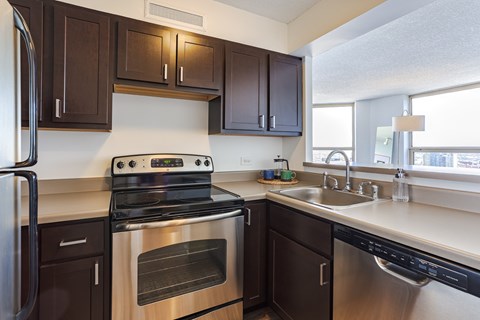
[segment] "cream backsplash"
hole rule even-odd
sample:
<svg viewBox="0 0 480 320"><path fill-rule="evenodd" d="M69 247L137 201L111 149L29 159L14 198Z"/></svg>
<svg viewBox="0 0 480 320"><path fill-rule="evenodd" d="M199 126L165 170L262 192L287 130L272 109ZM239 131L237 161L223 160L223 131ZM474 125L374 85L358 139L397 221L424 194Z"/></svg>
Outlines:
<svg viewBox="0 0 480 320"><path fill-rule="evenodd" d="M41 130L38 135L39 145L39 161L33 168L41 179L59 179L101 177L110 175L110 162L113 156L144 153L190 153L212 155L216 172L227 171L252 170L273 167L273 158L278 154L282 155L282 137L225 136L208 136L208 103L204 102L120 94L113 94L112 132L59 131ZM22 130L22 153L26 153L28 145L27 132ZM244 156L250 157L252 165L242 166L239 159Z"/></svg>

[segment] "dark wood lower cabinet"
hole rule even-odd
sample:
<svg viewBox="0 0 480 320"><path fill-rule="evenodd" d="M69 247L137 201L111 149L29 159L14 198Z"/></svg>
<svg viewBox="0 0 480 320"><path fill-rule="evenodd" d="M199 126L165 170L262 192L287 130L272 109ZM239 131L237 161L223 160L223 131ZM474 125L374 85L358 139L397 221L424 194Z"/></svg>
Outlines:
<svg viewBox="0 0 480 320"><path fill-rule="evenodd" d="M27 320L105 320L110 319L110 244L109 218L63 222L39 225L39 288L35 308ZM22 263L21 267L22 277L21 298L24 305L28 289L28 227L22 227Z"/></svg>
<svg viewBox="0 0 480 320"><path fill-rule="evenodd" d="M270 229L269 234L269 263L270 267L269 278L269 303L274 310L284 319L303 320L315 320L330 319L330 281L329 273L330 261L324 257L300 245L294 241Z"/></svg>
<svg viewBox="0 0 480 320"><path fill-rule="evenodd" d="M62 263L44 266L40 270L39 311L40 319L58 320L62 319L75 320L83 320L90 319L92 320L103 319L103 307L103 257L94 257L90 258L82 259Z"/></svg>
<svg viewBox="0 0 480 320"><path fill-rule="evenodd" d="M332 297L332 270L331 265L332 253L332 226L330 222L309 215L300 211L272 202L268 202L268 225L269 229L268 252L268 303L271 308L280 315L282 319L297 320L326 320L331 319Z"/></svg>
<svg viewBox="0 0 480 320"><path fill-rule="evenodd" d="M266 303L266 290L267 238L266 215L266 204L264 200L260 202L250 202L245 205L249 211L245 217L244 236L244 299L243 303L244 309L248 309Z"/></svg>

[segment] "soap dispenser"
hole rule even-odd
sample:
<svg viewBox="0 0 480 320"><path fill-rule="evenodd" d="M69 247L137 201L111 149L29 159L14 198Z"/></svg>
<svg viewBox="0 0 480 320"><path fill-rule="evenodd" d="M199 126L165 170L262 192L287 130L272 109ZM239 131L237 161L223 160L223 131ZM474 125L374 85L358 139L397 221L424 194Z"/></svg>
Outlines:
<svg viewBox="0 0 480 320"><path fill-rule="evenodd" d="M397 173L395 175L393 179L393 184L392 197L393 201L400 202L407 202L409 201L409 197L408 184L406 180L405 173L403 169L397 169Z"/></svg>

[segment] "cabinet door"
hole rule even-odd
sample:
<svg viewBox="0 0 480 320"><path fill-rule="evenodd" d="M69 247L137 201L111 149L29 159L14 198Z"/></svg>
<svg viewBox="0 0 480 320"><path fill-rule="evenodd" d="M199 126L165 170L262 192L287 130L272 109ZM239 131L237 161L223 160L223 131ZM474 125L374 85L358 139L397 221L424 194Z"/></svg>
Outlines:
<svg viewBox="0 0 480 320"><path fill-rule="evenodd" d="M151 24L147 24L134 21L120 21L118 24L117 76L118 78L168 84L168 74L170 54L170 31L160 27L157 27Z"/></svg>
<svg viewBox="0 0 480 320"><path fill-rule="evenodd" d="M259 203L247 203L247 216L245 217L244 236L244 296L243 307L246 309L260 304L266 302L266 263L267 258L266 254L267 248L266 206L264 201Z"/></svg>
<svg viewBox="0 0 480 320"><path fill-rule="evenodd" d="M105 128L110 129L109 122L111 89L109 85L109 16L77 7L63 6L54 6L54 47L52 119L53 122L70 123L103 124Z"/></svg>
<svg viewBox="0 0 480 320"><path fill-rule="evenodd" d="M266 129L267 116L267 53L261 49L253 48L236 44L227 44L225 49L226 53L225 92L225 129L233 129L263 131Z"/></svg>
<svg viewBox="0 0 480 320"><path fill-rule="evenodd" d="M269 261L270 265L269 276L269 303L276 312L284 319L301 320L315 320L330 319L330 287L330 262L325 258L287 238L271 230L269 232Z"/></svg>
<svg viewBox="0 0 480 320"><path fill-rule="evenodd" d="M103 319L103 257L94 257L90 258L77 260L52 265L42 266L40 270L39 307L40 320L58 320L62 319L75 320L90 320Z"/></svg>
<svg viewBox="0 0 480 320"><path fill-rule="evenodd" d="M37 64L37 85L39 97L38 106L38 118L40 126L43 118L41 99L42 86L41 77L42 73L43 31L43 5L41 1L21 0L8 0L20 13L25 20L31 32L36 52ZM21 110L22 126L27 127L29 126L29 78L28 59L26 51L25 42L21 39Z"/></svg>
<svg viewBox="0 0 480 320"><path fill-rule="evenodd" d="M278 54L271 54L269 64L270 69L269 74L269 130L272 131L295 132L302 132L302 126L302 60L299 58Z"/></svg>
<svg viewBox="0 0 480 320"><path fill-rule="evenodd" d="M222 82L223 65L224 45L223 41L211 38L195 35L177 34L177 86L190 87L204 89L209 89L220 90Z"/></svg>

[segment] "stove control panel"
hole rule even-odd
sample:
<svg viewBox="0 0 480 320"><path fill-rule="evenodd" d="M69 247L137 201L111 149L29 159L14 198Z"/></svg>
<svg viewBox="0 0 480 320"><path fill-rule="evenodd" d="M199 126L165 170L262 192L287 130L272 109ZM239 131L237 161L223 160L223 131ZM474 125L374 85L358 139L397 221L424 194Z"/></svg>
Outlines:
<svg viewBox="0 0 480 320"><path fill-rule="evenodd" d="M186 154L144 154L140 155L133 155L114 157L112 160L112 164L111 171L112 175L119 175L138 174L148 173L187 172L210 173L214 171L212 160L210 156Z"/></svg>

